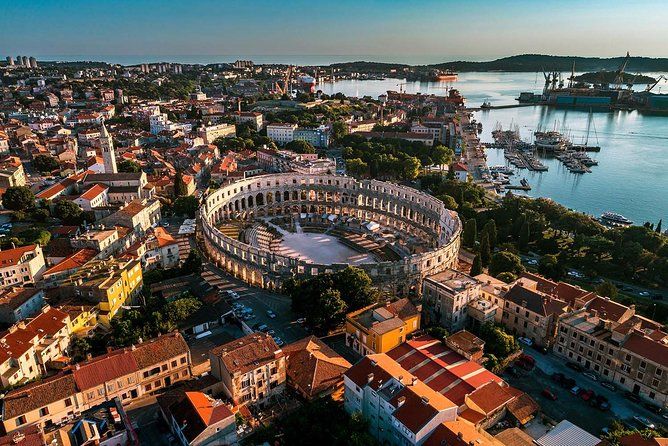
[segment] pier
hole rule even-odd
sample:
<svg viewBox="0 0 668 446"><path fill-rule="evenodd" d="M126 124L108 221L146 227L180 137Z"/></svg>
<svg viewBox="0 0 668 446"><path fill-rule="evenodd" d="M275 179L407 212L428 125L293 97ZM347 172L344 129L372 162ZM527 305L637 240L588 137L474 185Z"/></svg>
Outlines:
<svg viewBox="0 0 668 446"><path fill-rule="evenodd" d="M498 105L483 107L469 107L465 110L473 112L487 110L504 109L526 107L538 105L541 104L525 103L517 103L519 104Z"/></svg>

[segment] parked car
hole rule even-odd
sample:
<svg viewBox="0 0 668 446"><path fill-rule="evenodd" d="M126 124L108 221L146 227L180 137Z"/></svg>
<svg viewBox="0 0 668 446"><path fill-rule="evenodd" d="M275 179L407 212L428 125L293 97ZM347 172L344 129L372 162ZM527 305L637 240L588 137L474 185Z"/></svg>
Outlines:
<svg viewBox="0 0 668 446"><path fill-rule="evenodd" d="M595 381L598 381L598 377L595 373L587 371L588 372L584 372L583 375Z"/></svg>
<svg viewBox="0 0 668 446"><path fill-rule="evenodd" d="M239 299L239 294L236 292L232 290L227 290L227 292L228 296L235 300Z"/></svg>
<svg viewBox="0 0 668 446"><path fill-rule="evenodd" d="M513 377L517 377L518 375L518 373L513 366L508 366L505 370L505 372L509 375Z"/></svg>
<svg viewBox="0 0 668 446"><path fill-rule="evenodd" d="M651 294L647 291L642 291L638 293L639 296L643 297L647 297Z"/></svg>
<svg viewBox="0 0 668 446"><path fill-rule="evenodd" d="M533 345L533 341L531 339L524 337L519 337L517 338L518 342L519 342L528 346L532 346Z"/></svg>
<svg viewBox="0 0 668 446"><path fill-rule="evenodd" d="M584 391L579 395L582 400L587 401L588 401L594 397L595 395L594 391L590 389Z"/></svg>
<svg viewBox="0 0 668 446"><path fill-rule="evenodd" d="M647 402L642 404L644 405L643 406L650 411L659 415L661 415L663 412L663 408L657 405Z"/></svg>
<svg viewBox="0 0 668 446"><path fill-rule="evenodd" d="M580 387L576 386L575 386L571 388L570 391L572 394L577 396L580 393L582 389Z"/></svg>
<svg viewBox="0 0 668 446"><path fill-rule="evenodd" d="M624 396L631 401L638 403L641 401L640 397L634 393L630 392L625 392Z"/></svg>
<svg viewBox="0 0 668 446"><path fill-rule="evenodd" d="M652 300L663 300L663 296L662 294L654 293L651 297Z"/></svg>
<svg viewBox="0 0 668 446"><path fill-rule="evenodd" d="M655 428L655 425L648 419L644 417L640 416L634 416L633 419L639 424L646 428L653 429Z"/></svg>
<svg viewBox="0 0 668 446"><path fill-rule="evenodd" d="M272 319L273 319L277 316L276 315L272 310L267 310L266 312L267 316L271 318Z"/></svg>
<svg viewBox="0 0 668 446"><path fill-rule="evenodd" d="M534 366L534 364L530 362L526 361L521 358L515 362L515 365L525 370L529 371L533 370Z"/></svg>
<svg viewBox="0 0 668 446"><path fill-rule="evenodd" d="M610 409L610 406L609 402L605 396L601 395L597 395L595 399L592 399L592 405L603 411L606 411Z"/></svg>
<svg viewBox="0 0 668 446"><path fill-rule="evenodd" d="M276 343L279 347L283 345L284 345L284 341L279 337L275 336L273 338Z"/></svg>
<svg viewBox="0 0 668 446"><path fill-rule="evenodd" d="M561 387L569 389L577 385L575 379L568 377L567 377L563 379L561 383L560 382Z"/></svg>
<svg viewBox="0 0 668 446"><path fill-rule="evenodd" d="M603 381L602 383L601 381L601 386L602 386L612 391L616 391L616 386L612 383L608 381Z"/></svg>
<svg viewBox="0 0 668 446"><path fill-rule="evenodd" d="M532 346L532 348L542 354L546 354L548 353L548 349L544 346L539 345L534 343Z"/></svg>
<svg viewBox="0 0 668 446"><path fill-rule="evenodd" d="M305 318L299 318L295 321L299 324L304 324L306 320Z"/></svg>
<svg viewBox="0 0 668 446"><path fill-rule="evenodd" d="M579 364L573 362L569 362L565 365L568 367L578 372L582 372L583 369L582 368Z"/></svg>
<svg viewBox="0 0 668 446"><path fill-rule="evenodd" d="M553 401L557 400L557 396L548 388L545 388L541 393L543 396Z"/></svg>
<svg viewBox="0 0 668 446"><path fill-rule="evenodd" d="M258 331L265 332L267 331L269 327L265 324L262 324L257 327L257 329Z"/></svg>
<svg viewBox="0 0 668 446"><path fill-rule="evenodd" d="M560 383L566 378L564 374L559 372L551 374L551 378L552 380L557 383Z"/></svg>

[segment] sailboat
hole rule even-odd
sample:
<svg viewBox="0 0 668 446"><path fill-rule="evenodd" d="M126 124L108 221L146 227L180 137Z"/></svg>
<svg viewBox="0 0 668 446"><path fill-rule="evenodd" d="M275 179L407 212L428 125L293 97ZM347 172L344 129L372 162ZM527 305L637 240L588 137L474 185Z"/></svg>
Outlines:
<svg viewBox="0 0 668 446"><path fill-rule="evenodd" d="M593 120L593 114L591 109L590 109L588 118L586 136L585 134L585 139L582 145L572 145L571 149L579 151L588 151L599 152L601 149L598 143L598 139L596 131L595 124ZM588 144L590 132L593 125L594 129L594 133L596 138L596 146L589 146Z"/></svg>

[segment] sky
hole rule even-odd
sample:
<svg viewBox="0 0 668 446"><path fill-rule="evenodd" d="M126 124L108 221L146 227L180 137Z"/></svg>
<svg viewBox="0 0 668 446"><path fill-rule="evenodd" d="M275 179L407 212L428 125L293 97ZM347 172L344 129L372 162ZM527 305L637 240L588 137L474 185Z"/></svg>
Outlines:
<svg viewBox="0 0 668 446"><path fill-rule="evenodd" d="M668 0L619 1L615 0L476 0L339 0L333 1L307 0L186 0L0 0L0 55L73 56L148 56L199 55L237 55L241 56L280 55L367 56L365 60L447 61L459 59L480 60L525 53L594 56L622 56L629 50L632 55L662 57L668 56Z"/></svg>

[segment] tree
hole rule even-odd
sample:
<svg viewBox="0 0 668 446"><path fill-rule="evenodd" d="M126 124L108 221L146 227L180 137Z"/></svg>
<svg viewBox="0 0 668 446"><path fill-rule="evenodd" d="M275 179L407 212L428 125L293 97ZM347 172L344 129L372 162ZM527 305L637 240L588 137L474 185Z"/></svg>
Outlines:
<svg viewBox="0 0 668 446"><path fill-rule="evenodd" d="M59 162L54 158L50 156L44 155L37 155L32 162L33 167L40 173L49 173L59 168Z"/></svg>
<svg viewBox="0 0 668 446"><path fill-rule="evenodd" d="M332 137L333 141L337 141L348 133L348 127L346 123L342 121L338 120L340 121L335 121L332 125Z"/></svg>
<svg viewBox="0 0 668 446"><path fill-rule="evenodd" d="M434 326L427 328L426 333L427 331L427 334L443 342L445 338L449 336L449 332L443 327L439 326Z"/></svg>
<svg viewBox="0 0 668 446"><path fill-rule="evenodd" d="M376 298L376 294L372 286L372 281L368 274L360 268L348 266L344 269L336 273L334 282L337 290L339 291L342 298L351 309L354 310L370 305Z"/></svg>
<svg viewBox="0 0 668 446"><path fill-rule="evenodd" d="M343 322L348 307L341 297L341 293L335 289L329 288L323 292L320 298L317 310L311 318L314 325L326 330L337 326Z"/></svg>
<svg viewBox="0 0 668 446"><path fill-rule="evenodd" d="M491 259L491 252L488 232L484 231L482 233L480 244L480 255L479 253L481 264L484 266L488 266Z"/></svg>
<svg viewBox="0 0 668 446"><path fill-rule="evenodd" d="M595 288L595 291L598 295L611 298L612 300L618 296L618 290L615 284L609 281L604 281Z"/></svg>
<svg viewBox="0 0 668 446"><path fill-rule="evenodd" d="M184 262L181 266L181 275L196 274L201 272L202 264L202 260L200 255L197 250L191 249L188 256Z"/></svg>
<svg viewBox="0 0 668 446"><path fill-rule="evenodd" d="M2 196L2 203L4 208L14 211L24 211L33 207L34 207L35 197L32 191L27 186L13 186L8 188Z"/></svg>
<svg viewBox="0 0 668 446"><path fill-rule="evenodd" d="M402 164L403 170L403 178L409 180L413 180L419 176L421 167L421 163L419 159L415 157L408 157L403 160Z"/></svg>
<svg viewBox="0 0 668 446"><path fill-rule="evenodd" d="M519 237L519 245L520 249L525 249L528 245L531 239L530 226L529 222L525 219L521 227Z"/></svg>
<svg viewBox="0 0 668 446"><path fill-rule="evenodd" d="M302 140L293 140L286 144L285 148L299 154L312 154L316 153L316 149L309 142Z"/></svg>
<svg viewBox="0 0 668 446"><path fill-rule="evenodd" d="M655 231L656 232L660 234L662 233L662 219L660 219L656 226Z"/></svg>
<svg viewBox="0 0 668 446"><path fill-rule="evenodd" d="M168 303L165 306L164 312L172 323L177 324L187 318L201 308L202 302L193 297L183 297Z"/></svg>
<svg viewBox="0 0 668 446"><path fill-rule="evenodd" d="M515 274L510 272L503 272L499 274L498 274L496 278L506 283L511 283L515 281L519 277Z"/></svg>
<svg viewBox="0 0 668 446"><path fill-rule="evenodd" d="M183 175L181 170L177 170L175 174L174 181L174 197L182 197L187 195L187 188L183 180Z"/></svg>
<svg viewBox="0 0 668 446"><path fill-rule="evenodd" d="M483 229L488 235L490 249L492 250L496 247L497 241L497 230L495 220L491 219L484 225Z"/></svg>
<svg viewBox="0 0 668 446"><path fill-rule="evenodd" d="M92 351L92 347L89 341L85 338L77 337L73 337L70 343L69 348L69 356L72 358L73 362L79 362L84 360L87 358L87 354Z"/></svg>
<svg viewBox="0 0 668 446"><path fill-rule="evenodd" d="M512 335L505 332L504 327L488 322L482 325L480 329L479 335L485 342L485 348L486 352L493 354L501 361L513 353L519 350L520 346Z"/></svg>
<svg viewBox="0 0 668 446"><path fill-rule="evenodd" d="M481 258L480 260L480 255L476 255L474 258L470 272L471 277L472 276L476 276L482 273L483 272Z"/></svg>
<svg viewBox="0 0 668 446"><path fill-rule="evenodd" d="M199 207L199 202L197 198L193 196L183 196L176 199L173 205L173 211L175 215L180 216L187 216L190 218L195 218L196 213Z"/></svg>
<svg viewBox="0 0 668 446"><path fill-rule="evenodd" d="M118 165L118 172L136 173L141 172L141 166L137 163L131 160L122 160Z"/></svg>
<svg viewBox="0 0 668 446"><path fill-rule="evenodd" d="M519 257L511 252L505 251L501 251L496 253L492 256L489 268L489 273L493 276L497 277L500 273L507 272L517 275L523 272L524 268Z"/></svg>
<svg viewBox="0 0 668 446"><path fill-rule="evenodd" d="M546 254L541 257L539 261L538 268L538 272L543 275L551 279L556 280L560 280L564 275L566 271L566 268L564 264L556 255L550 254Z"/></svg>
<svg viewBox="0 0 668 446"><path fill-rule="evenodd" d="M80 225L82 222L83 210L75 203L71 201L67 200L59 200L56 204L54 208L54 215L61 219L65 224L74 225Z"/></svg>
<svg viewBox="0 0 668 446"><path fill-rule="evenodd" d="M348 174L354 177L365 177L369 171L369 167L367 163L363 161L359 158L353 159L347 159L345 162L346 170Z"/></svg>
<svg viewBox="0 0 668 446"><path fill-rule="evenodd" d="M437 197L438 198L443 202L446 208L452 210L456 210L459 206L456 200L450 195L444 194Z"/></svg>
<svg viewBox="0 0 668 446"><path fill-rule="evenodd" d="M474 247L476 243L477 235L477 225L476 220L472 218L466 221L464 225L463 236L463 242L465 246L470 247Z"/></svg>

